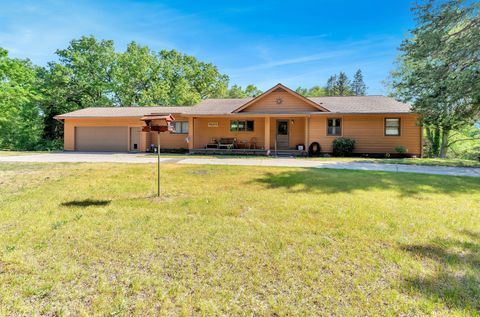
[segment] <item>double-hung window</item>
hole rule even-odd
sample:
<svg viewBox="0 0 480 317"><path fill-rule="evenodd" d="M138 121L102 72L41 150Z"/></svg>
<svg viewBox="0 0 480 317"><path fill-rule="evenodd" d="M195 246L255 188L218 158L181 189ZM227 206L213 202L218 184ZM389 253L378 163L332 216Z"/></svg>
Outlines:
<svg viewBox="0 0 480 317"><path fill-rule="evenodd" d="M339 118L329 118L331 119L327 119L327 135L332 136L340 136L342 135L341 126L341 119Z"/></svg>
<svg viewBox="0 0 480 317"><path fill-rule="evenodd" d="M400 118L385 118L385 122L384 126L385 130L384 131L385 136L400 136Z"/></svg>

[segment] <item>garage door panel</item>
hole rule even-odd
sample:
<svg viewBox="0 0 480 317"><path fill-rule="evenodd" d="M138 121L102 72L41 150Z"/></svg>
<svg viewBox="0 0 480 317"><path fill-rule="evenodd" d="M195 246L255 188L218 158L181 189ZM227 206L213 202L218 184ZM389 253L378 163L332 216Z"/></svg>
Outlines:
<svg viewBox="0 0 480 317"><path fill-rule="evenodd" d="M128 151L128 127L75 127L75 151Z"/></svg>

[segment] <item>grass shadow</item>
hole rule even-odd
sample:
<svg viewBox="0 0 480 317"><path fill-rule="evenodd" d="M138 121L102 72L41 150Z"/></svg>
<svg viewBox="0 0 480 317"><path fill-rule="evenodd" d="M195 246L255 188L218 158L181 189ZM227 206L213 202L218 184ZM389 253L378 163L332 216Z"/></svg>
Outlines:
<svg viewBox="0 0 480 317"><path fill-rule="evenodd" d="M61 206L68 207L80 207L99 206L105 206L109 204L110 204L111 200L97 200L87 199L85 200L74 200L66 202L61 203Z"/></svg>
<svg viewBox="0 0 480 317"><path fill-rule="evenodd" d="M349 192L357 190L384 189L393 189L403 196L412 196L423 193L444 193L448 194L463 193L472 193L480 191L480 179L475 178L405 173L396 173L372 171L327 170L323 169L310 169L309 168L292 170L276 173L265 173L248 183L259 183L270 189L284 188L293 193L297 192L315 192L326 193Z"/></svg>
<svg viewBox="0 0 480 317"><path fill-rule="evenodd" d="M470 237L470 241L463 241L455 239L435 239L428 244L412 245L406 245L401 247L402 250L423 262L428 260L436 262L433 273L428 275L422 274L415 276L406 278L404 284L407 290L414 290L419 293L436 302L441 302L451 309L459 309L470 313L474 315L480 313L480 234L472 232L465 233L461 232Z"/></svg>

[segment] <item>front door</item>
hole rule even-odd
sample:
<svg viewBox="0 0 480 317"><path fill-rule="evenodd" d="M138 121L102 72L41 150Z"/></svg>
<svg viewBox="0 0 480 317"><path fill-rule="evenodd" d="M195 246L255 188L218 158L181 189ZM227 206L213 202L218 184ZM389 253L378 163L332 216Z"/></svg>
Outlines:
<svg viewBox="0 0 480 317"><path fill-rule="evenodd" d="M285 150L289 149L289 133L288 120L277 120L276 139L276 143L278 151L279 150Z"/></svg>

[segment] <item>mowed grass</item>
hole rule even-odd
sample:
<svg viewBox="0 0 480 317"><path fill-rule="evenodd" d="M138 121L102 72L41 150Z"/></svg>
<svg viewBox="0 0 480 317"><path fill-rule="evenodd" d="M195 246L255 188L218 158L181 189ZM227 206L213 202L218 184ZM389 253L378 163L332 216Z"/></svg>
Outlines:
<svg viewBox="0 0 480 317"><path fill-rule="evenodd" d="M348 157L321 157L317 158L313 157L308 159L323 161L339 161L344 162L367 163L397 164L410 165L433 166L460 167L469 167L480 168L480 161L463 159L451 159L429 158L390 158L380 159L370 158Z"/></svg>
<svg viewBox="0 0 480 317"><path fill-rule="evenodd" d="M155 165L82 164L0 164L0 315L234 315L472 315L479 315L480 304L480 179L416 174L262 167L162 165L162 199L155 198Z"/></svg>

